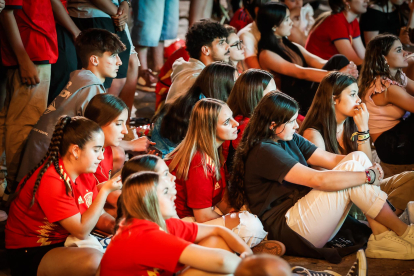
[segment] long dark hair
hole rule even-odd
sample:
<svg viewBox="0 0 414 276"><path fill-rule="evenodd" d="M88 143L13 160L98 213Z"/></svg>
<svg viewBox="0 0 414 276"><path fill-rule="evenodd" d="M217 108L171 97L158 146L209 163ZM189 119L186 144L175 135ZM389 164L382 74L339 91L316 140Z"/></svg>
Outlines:
<svg viewBox="0 0 414 276"><path fill-rule="evenodd" d="M263 93L266 88L273 77L269 72L263 70L257 69L249 69L241 74L237 80L232 90L228 99L227 103L229 107L233 112L234 116L241 115L244 117L249 117L252 115L253 111L263 97Z"/></svg>
<svg viewBox="0 0 414 276"><path fill-rule="evenodd" d="M285 37L282 38L282 42L275 35L272 29L274 26L278 26L282 23L286 16L286 12L288 9L285 4L279 3L270 2L265 4L260 7L257 16L257 26L261 34L261 38L258 44L259 55L262 50L268 50L273 52L277 54L289 62L293 62L294 58L291 53L287 51L283 45L284 45L290 49L294 52L301 58L304 65L306 64L306 62L298 47L291 42Z"/></svg>
<svg viewBox="0 0 414 276"><path fill-rule="evenodd" d="M180 97L175 101L165 107L166 113L161 122L160 133L162 137L169 139L173 143L177 144L183 140L187 132L191 112L195 104L201 99L201 95L207 98L212 98L224 101L227 101L229 95L234 85L234 79L236 68L224 62L215 62L207 66L206 66L197 78L194 84L187 93Z"/></svg>
<svg viewBox="0 0 414 276"><path fill-rule="evenodd" d="M59 119L52 136L50 145L45 155L35 168L32 169L26 176L20 186L19 192L23 189L28 179L30 179L38 168L42 166L37 176L33 190L33 195L30 207L34 204L37 190L41 182L43 175L49 167L51 165L53 165L56 171L60 176L65 185L67 195L72 195L72 187L67 177L63 175L63 171L59 166L59 158L65 156L71 144L78 145L82 150L86 143L93 139L93 133L102 132L102 130L98 124L86 118L78 116L74 117L67 116L63 116Z"/></svg>
<svg viewBox="0 0 414 276"><path fill-rule="evenodd" d="M397 73L394 78L390 72L388 64L386 63L385 56L387 56L392 46L395 41L400 40L397 36L390 34L380 34L373 38L368 44L366 50L367 54L364 59L361 70L359 81L359 87L360 97L364 102L365 96L368 91L374 84L375 78L380 77L385 77L403 84L402 73L399 69Z"/></svg>
<svg viewBox="0 0 414 276"><path fill-rule="evenodd" d="M255 146L265 140L277 138L275 134L270 128L272 122L275 122L277 127L286 123L298 112L299 108L298 103L291 97L279 91L272 91L265 95L261 100L255 110L243 134L242 139L237 149L234 160L233 173L230 178L228 189L229 193L229 200L232 207L239 209L245 204L245 163L250 152Z"/></svg>
<svg viewBox="0 0 414 276"><path fill-rule="evenodd" d="M337 125L335 113L334 100L338 99L343 91L352 84L357 82L356 79L349 75L338 72L332 72L323 78L316 93L311 106L299 130L299 134L302 135L305 130L311 128L318 130L321 134L324 140L326 148L326 151L338 154L345 153L349 153L358 149L357 142L349 140L353 133L357 131L357 128L352 117L347 118L344 123L343 143L345 148L343 150L339 144L336 137Z"/></svg>
<svg viewBox="0 0 414 276"><path fill-rule="evenodd" d="M97 123L101 126L105 126L113 121L125 110L129 110L126 104L119 98L110 94L98 94L93 97L88 104L83 115L87 118Z"/></svg>

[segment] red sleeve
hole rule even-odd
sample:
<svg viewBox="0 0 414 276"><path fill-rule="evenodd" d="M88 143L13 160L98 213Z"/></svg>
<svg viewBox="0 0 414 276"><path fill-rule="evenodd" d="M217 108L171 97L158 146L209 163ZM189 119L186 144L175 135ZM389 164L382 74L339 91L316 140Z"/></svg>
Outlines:
<svg viewBox="0 0 414 276"><path fill-rule="evenodd" d="M75 198L66 194L66 187L62 180L56 176L45 174L42 179L37 192L37 200L47 218L50 223L56 222L67 218L72 216L80 212L78 207L75 201Z"/></svg>
<svg viewBox="0 0 414 276"><path fill-rule="evenodd" d="M188 179L186 182L187 202L187 206L194 209L201 209L211 207L213 206L214 180L212 174L207 169L207 177L204 171L201 160L201 155L196 154L193 159L191 163L190 168L188 172Z"/></svg>
<svg viewBox="0 0 414 276"><path fill-rule="evenodd" d="M22 9L23 1L24 0L5 0L5 8L8 9Z"/></svg>
<svg viewBox="0 0 414 276"><path fill-rule="evenodd" d="M323 25L327 28L325 30L329 37L332 42L336 40L344 39L348 39L349 41L349 31L346 20L339 20L342 19L338 16L334 15L333 16L332 18L328 17L329 18L325 19L330 21L325 23L328 23ZM336 26L333 29L332 26Z"/></svg>
<svg viewBox="0 0 414 276"><path fill-rule="evenodd" d="M352 31L353 29L352 37L355 38L359 37L360 35L360 28L359 23L357 19L356 19L351 23L352 25Z"/></svg>
<svg viewBox="0 0 414 276"><path fill-rule="evenodd" d="M195 242L198 232L198 225L195 223L182 221L182 220L174 218L169 218L171 219L166 220L167 227L169 232L175 236L183 239L186 241L193 243Z"/></svg>
<svg viewBox="0 0 414 276"><path fill-rule="evenodd" d="M145 264L145 266L157 268L169 271L174 272L176 267L179 263L179 259L182 253L186 247L192 244L192 243L185 240L172 234L166 233L157 229L145 232L145 241L141 239L135 242L139 247L137 256L139 264Z"/></svg>

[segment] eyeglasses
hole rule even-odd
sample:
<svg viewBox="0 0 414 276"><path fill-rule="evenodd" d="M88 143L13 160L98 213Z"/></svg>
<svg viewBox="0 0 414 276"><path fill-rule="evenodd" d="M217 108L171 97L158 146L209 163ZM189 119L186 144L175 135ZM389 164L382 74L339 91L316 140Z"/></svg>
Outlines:
<svg viewBox="0 0 414 276"><path fill-rule="evenodd" d="M229 47L237 47L238 50L241 50L243 46L243 42L244 41L240 40L239 41Z"/></svg>

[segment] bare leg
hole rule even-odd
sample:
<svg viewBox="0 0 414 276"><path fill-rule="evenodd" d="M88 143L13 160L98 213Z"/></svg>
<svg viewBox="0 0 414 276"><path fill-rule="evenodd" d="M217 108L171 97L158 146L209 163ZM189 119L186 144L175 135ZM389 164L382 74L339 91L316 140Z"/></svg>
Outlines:
<svg viewBox="0 0 414 276"><path fill-rule="evenodd" d="M38 269L37 276L47 276L51 275L68 276L74 275L81 276L91 276L95 275L99 266L103 254L96 249L88 248L66 247L59 247L50 251L43 257Z"/></svg>
<svg viewBox="0 0 414 276"><path fill-rule="evenodd" d="M406 230L408 226L398 218L388 205L389 204L384 204L384 206L375 219L376 222L390 229L395 232L398 236L400 236L405 233ZM380 234L381 232L381 227L379 230Z"/></svg>
<svg viewBox="0 0 414 276"><path fill-rule="evenodd" d="M190 28L193 24L201 19L206 18L211 18L213 5L213 0L191 0L190 6L189 17L189 26Z"/></svg>
<svg viewBox="0 0 414 276"><path fill-rule="evenodd" d="M129 120L131 116L131 112L134 100L135 93L138 76L138 59L136 54L132 54L129 59L129 63L127 75L126 82L120 94L119 93L119 98L120 98L125 102L129 109L129 114L127 123L129 123Z"/></svg>
<svg viewBox="0 0 414 276"><path fill-rule="evenodd" d="M148 62L147 57L148 51L148 47L143 46L135 45L136 50L138 54L138 57L140 61L141 65L141 69L142 71L148 69Z"/></svg>
<svg viewBox="0 0 414 276"><path fill-rule="evenodd" d="M153 71L159 72L161 69L164 63L164 41L160 41L158 44L158 46L153 48L153 55L154 65L154 69Z"/></svg>
<svg viewBox="0 0 414 276"><path fill-rule="evenodd" d="M123 79L113 79L112 83L110 88L108 88L107 93L118 97L126 82L126 78L121 78Z"/></svg>

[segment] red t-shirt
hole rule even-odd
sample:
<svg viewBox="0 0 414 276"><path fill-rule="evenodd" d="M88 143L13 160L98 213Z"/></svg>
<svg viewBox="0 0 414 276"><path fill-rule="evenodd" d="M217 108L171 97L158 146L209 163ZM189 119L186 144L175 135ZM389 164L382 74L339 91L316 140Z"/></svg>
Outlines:
<svg viewBox="0 0 414 276"><path fill-rule="evenodd" d="M254 22L253 21L244 8L239 8L234 14L230 22L229 21L229 25L234 27L237 29L237 33L239 31L252 22Z"/></svg>
<svg viewBox="0 0 414 276"><path fill-rule="evenodd" d="M202 163L203 155L197 151L191 162L188 173L188 180L176 179L177 198L176 198L175 202L177 213L180 218L189 217L194 217L193 209L201 209L214 206L221 201L226 185L224 169L222 166L220 169L221 179L217 181L215 175L214 165L210 157L206 157L207 173L207 177L204 171ZM170 162L172 161L167 161L167 166ZM175 170L171 173L175 175Z"/></svg>
<svg viewBox="0 0 414 276"><path fill-rule="evenodd" d="M195 242L198 231L198 226L194 223L184 222L178 219L173 218L166 220L167 228L169 233L164 232L156 223L145 220L137 219L133 219L128 225L121 225L117 233L112 239L102 259L101 264L100 275L104 276L108 275L115 276L117 275L124 276L132 275L137 276L166 276L173 275L184 267L179 263L179 259L182 253L187 246Z"/></svg>
<svg viewBox="0 0 414 276"><path fill-rule="evenodd" d="M15 18L17 23L22 41L26 51L31 60L36 64L53 64L57 61L58 55L57 37L54 17L50 0L6 0L5 3L6 4L5 9L13 9ZM4 66L17 66L18 64L14 53L9 44L3 28L1 28L1 51L2 61Z"/></svg>
<svg viewBox="0 0 414 276"><path fill-rule="evenodd" d="M38 174L41 168L38 168L25 185L11 205L10 211L5 230L6 238L6 248L11 249L42 246L63 242L70 233L57 222L79 213L84 213L92 203L98 192L96 187L89 191L79 176L75 183L68 177L70 183L74 194L67 195L65 185L61 178L53 165L47 169L42 178L35 196L35 201L33 206L29 208L32 197L33 188ZM62 160L58 160L63 171L63 175L67 175L63 166ZM19 191L20 185L17 190Z"/></svg>
<svg viewBox="0 0 414 276"><path fill-rule="evenodd" d="M334 55L339 53L337 49L334 44L334 41L342 39L348 39L352 45L352 40L360 36L360 30L358 20L356 19L349 24L342 12L341 12L339 13L330 15L314 30L309 34L306 44L305 48L310 52L324 59L328 60Z"/></svg>
<svg viewBox="0 0 414 276"><path fill-rule="evenodd" d="M239 124L239 125L237 128L238 131L236 139L231 141L225 141L222 146L223 155L227 161L227 159L228 155L230 146L230 142L233 146L234 150L236 150L241 140L245 129L250 119L251 118L245 117L241 116L243 115L239 115L234 118Z"/></svg>

